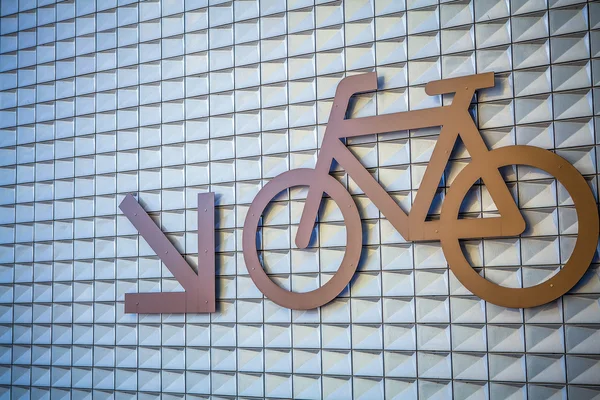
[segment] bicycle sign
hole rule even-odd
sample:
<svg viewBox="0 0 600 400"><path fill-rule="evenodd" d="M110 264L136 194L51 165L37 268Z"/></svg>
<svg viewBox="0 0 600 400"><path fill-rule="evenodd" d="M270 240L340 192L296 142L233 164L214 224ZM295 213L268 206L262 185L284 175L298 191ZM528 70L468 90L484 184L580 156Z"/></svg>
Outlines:
<svg viewBox="0 0 600 400"><path fill-rule="evenodd" d="M553 301L574 287L586 272L595 255L599 232L599 216L596 201L584 177L567 161L551 151L531 146L515 145L489 150L469 112L469 106L477 89L494 87L494 73L486 73L434 81L427 84L425 90L428 95L454 94L451 105L352 119L346 119L349 100L355 94L377 90L377 75L373 72L345 78L338 85L328 123L315 167L290 170L273 178L258 193L247 213L242 234L243 256L249 273L254 283L265 296L280 306L292 309L312 309L326 304L339 295L350 282L358 266L362 249L362 225L358 209L347 189L329 174L333 161L337 162L398 232L408 241L439 241L449 267L467 290L484 300L500 306L515 308L535 307ZM510 237L522 234L528 226L499 169L509 165L525 165L545 171L561 183L572 199L578 222L577 239L569 259L559 271L544 282L524 288L512 288L499 285L486 279L475 270L464 255L460 240ZM299 249L308 248L324 193L329 195L341 212L346 230L346 249L338 271L323 286L308 292L295 292L287 290L270 279L263 267L257 246L257 234L267 206L278 194L296 186L307 186L308 190L294 242ZM185 289L185 294L157 293L126 294L126 312L150 313L171 312L215 312L214 235L214 196L199 195L198 222L198 274L190 273L185 261L168 241L132 197L128 196L120 206L122 210ZM442 127L409 214L403 210L343 143L341 139L429 127ZM472 159L452 182L444 198L439 219L427 220L428 214L454 145L460 136ZM485 184L500 216L493 218L459 218L462 203L469 190L480 179Z"/></svg>
<svg viewBox="0 0 600 400"><path fill-rule="evenodd" d="M243 252L247 268L256 286L270 299L281 306L293 309L312 309L328 303L343 291L356 271L362 248L362 227L358 210L346 188L329 174L332 162L336 161L404 238L410 241L426 241L439 240L449 266L461 283L476 296L497 305L515 308L533 307L550 302L570 290L582 277L592 261L597 245L599 229L598 209L594 197L583 176L567 161L554 153L540 148L521 145L508 146L489 151L467 109L476 90L495 86L492 72L430 82L425 88L428 95L455 93L451 105L354 119L345 119L349 100L354 94L377 90L377 75L373 72L344 78L337 88L331 113L315 168L291 170L278 175L262 188L251 205L243 228ZM571 257L561 270L545 282L527 288L509 288L487 281L467 261L459 244L459 239L517 236L525 231L526 223L499 169L508 165L526 165L540 169L555 177L566 189L573 201L578 220L578 236ZM256 248L257 231L261 215L271 200L279 193L294 186L308 186L308 191L295 240L297 247L301 249L308 247L323 194L327 193L341 210L346 228L346 251L338 271L327 283L313 291L301 293L288 291L271 280L261 266ZM405 213L345 146L340 139L365 135L440 126L441 132L409 214ZM472 159L452 183L443 202L439 220L425 220L454 144L459 135ZM459 219L460 206L468 190L481 177L501 215L497 218Z"/></svg>

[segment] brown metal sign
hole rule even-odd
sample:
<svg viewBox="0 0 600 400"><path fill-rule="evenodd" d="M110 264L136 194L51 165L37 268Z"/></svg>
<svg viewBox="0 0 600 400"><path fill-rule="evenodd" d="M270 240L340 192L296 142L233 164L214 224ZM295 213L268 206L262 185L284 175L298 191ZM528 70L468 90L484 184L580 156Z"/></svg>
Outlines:
<svg viewBox="0 0 600 400"><path fill-rule="evenodd" d="M264 186L250 207L243 230L243 251L248 270L254 282L267 297L281 306L294 309L310 309L326 304L338 295L350 281L358 265L362 244L361 221L352 198L344 186L328 174L334 159L405 239L412 241L440 240L444 254L451 269L465 287L480 298L501 306L518 308L538 306L556 299L572 288L582 277L592 261L598 241L599 226L597 204L585 180L573 166L555 153L535 147L516 145L489 151L468 110L476 89L494 87L494 73L487 73L430 82L425 89L429 95L454 93L452 104L447 106L353 119L345 119L349 100L354 94L377 90L376 72L344 78L339 84L315 169L297 169L282 173ZM566 188L574 203L578 219L578 236L572 255L564 267L550 279L535 286L524 288L507 288L488 281L473 269L465 257L459 239L519 236L527 226L500 172L499 167L513 164L532 166L551 174ZM300 249L308 246L323 194L327 192L342 212L347 233L346 252L338 272L325 284L312 292L296 293L281 288L268 277L261 265L256 248L256 236L261 215L268 204L278 193L295 186L308 186L308 193L295 240ZM435 127L443 127L409 215L405 213L345 146L340 139L402 130ZM443 202L440 219L431 221L426 218L454 144L459 135L470 154L471 161L452 183ZM469 189L479 178L483 180L500 214L499 218L459 219L458 215L462 201Z"/></svg>
<svg viewBox="0 0 600 400"><path fill-rule="evenodd" d="M214 193L198 194L198 272L196 273L139 204L132 195L127 195L119 207L184 289L184 292L130 293L125 293L125 313L199 313L214 312L216 307L215 300L215 252L214 229Z"/></svg>
<svg viewBox="0 0 600 400"><path fill-rule="evenodd" d="M533 307L552 301L566 293L581 279L593 259L598 241L599 221L597 204L587 182L573 166L555 153L536 147L517 145L488 150L468 110L476 89L494 87L494 73L479 74L430 82L425 89L429 95L454 94L452 105L346 120L348 102L354 94L377 90L376 72L344 78L338 86L315 169L297 169L285 172L269 181L259 192L249 208L242 234L244 259L251 278L265 296L283 307L294 309L312 309L330 302L348 285L358 266L362 248L362 229L360 216L349 191L329 174L332 162L336 161L404 238L411 241L440 241L449 266L461 283L474 294L490 303L513 308ZM559 272L540 284L525 288L507 288L486 280L468 263L460 244L461 239L499 238L520 235L526 229L526 223L499 169L508 165L525 165L540 169L557 179L571 196L578 219L578 235L571 257ZM295 186L308 186L308 192L295 240L299 249L308 247L324 192L328 194L341 210L346 228L346 250L340 267L327 283L315 290L303 293L288 291L272 281L263 268L257 248L257 235L264 210L279 193ZM374 134L438 126L442 128L410 213L406 214L345 146L340 139ZM130 295L125 312L204 312L195 307L203 302L189 292L208 293L212 286L212 310L214 310L214 224L212 220L199 221L199 232L203 229L203 248L211 254L212 275L192 277L182 257L166 256L175 249L167 248L167 240L149 218L137 223L133 203L141 210L133 198L126 198L120 207L186 289L186 306L175 306L175 295L167 301L157 295L146 294ZM472 159L447 189L439 220L427 220L427 216L454 144L460 136ZM459 215L461 204L468 191L480 178L486 186L500 213L498 218L461 219ZM209 246L210 235L213 245Z"/></svg>

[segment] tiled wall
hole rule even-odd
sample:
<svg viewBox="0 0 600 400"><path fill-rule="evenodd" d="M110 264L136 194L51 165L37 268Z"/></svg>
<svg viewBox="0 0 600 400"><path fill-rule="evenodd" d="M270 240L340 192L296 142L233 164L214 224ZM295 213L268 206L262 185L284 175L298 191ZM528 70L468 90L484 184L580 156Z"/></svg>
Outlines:
<svg viewBox="0 0 600 400"><path fill-rule="evenodd" d="M451 97L427 97L423 85L431 80L488 71L497 71L497 87L481 92L471 110L490 148L523 143L554 150L576 166L597 196L600 136L595 131L600 102L600 4L575 0L348 0L211 0L73 0L0 0L0 398L5 399L131 399L259 398L464 399L596 399L600 397L600 272L596 263L573 292L546 306L528 310L503 309L469 295L449 271L438 242L415 244L404 241L341 169L333 174L348 186L361 210L364 230L363 259L349 289L329 305L310 312L292 312L264 299L247 274L241 251L241 229L248 206L264 182L288 169L314 166L337 84L344 76L376 70L381 91L358 97L350 110L356 117L449 104ZM474 265L484 268L486 278L506 286L532 285L548 277L567 261L577 230L573 210L556 180L521 166L504 172L530 226L522 237L465 243ZM133 193L191 263L196 262L196 193L217 192L218 312L211 315L124 315L123 298L125 292L179 290L177 283L117 207L125 193ZM303 252L290 248L303 192L296 190L273 206L263 238L267 268L281 285L305 292L331 277L343 251L343 228L332 202L326 201L318 231L318 246ZM350 149L404 208L409 209L440 131L434 128L347 140ZM475 186L464 207L473 216L493 216L495 209L485 188ZM436 218L446 188L469 158L459 144L442 181L432 218Z"/></svg>

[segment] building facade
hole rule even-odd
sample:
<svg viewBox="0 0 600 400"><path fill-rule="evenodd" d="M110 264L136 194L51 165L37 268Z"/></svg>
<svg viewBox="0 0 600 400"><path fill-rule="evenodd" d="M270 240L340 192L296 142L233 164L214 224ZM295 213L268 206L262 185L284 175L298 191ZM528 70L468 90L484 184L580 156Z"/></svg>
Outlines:
<svg viewBox="0 0 600 400"><path fill-rule="evenodd" d="M242 252L242 230L247 211L261 187L283 171L314 167L339 82L346 76L376 71L379 90L354 97L347 114L354 118L449 105L453 95L427 96L424 87L429 81L494 71L496 87L479 91L469 110L490 150L516 144L548 148L574 165L598 199L600 84L600 2L573 0L159 0L0 0L0 399L227 399L231 398L364 399L596 399L600 397L600 273L597 254L582 281L565 296L544 306L526 309L501 308L470 294L450 272L439 241L416 243L405 241L348 175L334 164L331 175L346 186L360 210L363 233L361 262L348 288L330 304L310 311L290 311L265 298L249 277ZM469 260L489 280L510 287L532 286L548 278L566 263L578 233L572 203L560 183L538 170L520 166L502 171L529 227L518 237L464 241ZM198 263L197 194L215 192L217 312L202 314L124 314L124 293L182 290L178 283L117 206L131 192L191 265ZM324 200L312 245L306 251L295 248L294 238L306 192L301 188L282 194L263 217L261 260L279 285L298 292L313 290L332 278L344 252L345 228L335 203ZM404 210L410 210L441 130L436 127L346 139L350 150ZM455 146L429 213L437 219L448 187L470 159L461 142ZM486 187L479 183L468 193L462 210L467 217L495 217L498 213Z"/></svg>

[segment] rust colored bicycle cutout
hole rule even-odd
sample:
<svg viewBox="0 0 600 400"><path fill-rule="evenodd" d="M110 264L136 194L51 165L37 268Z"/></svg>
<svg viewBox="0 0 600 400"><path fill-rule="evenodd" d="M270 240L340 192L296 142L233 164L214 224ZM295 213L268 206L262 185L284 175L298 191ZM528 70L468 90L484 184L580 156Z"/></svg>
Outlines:
<svg viewBox="0 0 600 400"><path fill-rule="evenodd" d="M593 195L584 178L569 162L552 152L532 146L514 145L489 151L467 109L477 89L494 87L494 73L479 74L430 82L425 89L428 95L455 93L452 104L448 106L345 120L349 99L355 94L377 90L376 72L344 78L338 87L315 169L296 169L279 174L261 189L249 209L243 229L243 250L245 262L252 279L265 296L283 307L294 309L312 309L330 302L348 285L357 268L362 248L362 227L358 210L346 188L329 174L334 158L402 236L408 241L427 241L440 240L443 252L451 269L462 284L475 295L493 304L514 308L534 307L552 301L566 293L583 277L595 254L599 231L598 209ZM523 288L508 288L488 281L472 268L464 255L458 240L516 236L524 232L526 223L499 169L508 165L526 165L545 171L561 182L572 198L578 219L578 234L572 254L562 269L548 280L534 286ZM271 200L281 192L295 186L309 186L295 242L300 249L308 247L323 194L327 193L341 210L346 228L346 251L339 269L327 283L315 290L303 293L288 291L271 280L262 267L257 250L257 232L261 216ZM345 146L340 139L351 137L436 126L442 128L410 213L405 213ZM471 161L459 174L448 189L439 220L425 220L454 145L459 135L471 157ZM477 179L482 179L498 209L500 216L496 218L459 219L459 210L464 197Z"/></svg>

